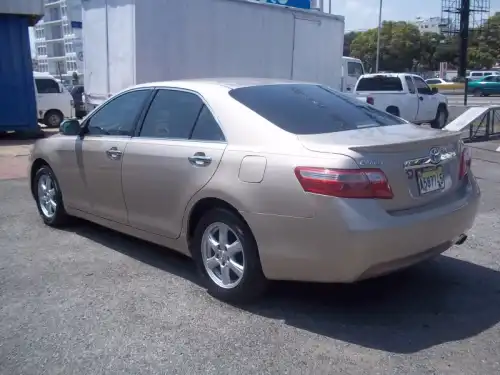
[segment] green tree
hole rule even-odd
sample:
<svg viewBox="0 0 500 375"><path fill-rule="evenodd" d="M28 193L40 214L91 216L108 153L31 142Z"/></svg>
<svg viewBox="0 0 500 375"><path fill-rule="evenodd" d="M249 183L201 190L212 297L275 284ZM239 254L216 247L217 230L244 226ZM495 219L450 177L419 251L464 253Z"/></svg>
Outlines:
<svg viewBox="0 0 500 375"><path fill-rule="evenodd" d="M416 61L420 61L420 33L418 29L415 25L405 22L398 22L388 21L383 23L381 31L380 54L380 70L399 71L406 71L411 70L414 66ZM351 44L351 55L355 57L360 58L368 69L374 69L376 64L377 29L371 29L357 35Z"/></svg>
<svg viewBox="0 0 500 375"><path fill-rule="evenodd" d="M446 39L444 36L437 33L422 33L420 40L420 57L419 62L421 69L428 70L438 70L440 61L439 56L443 47L442 46L446 43Z"/></svg>
<svg viewBox="0 0 500 375"><path fill-rule="evenodd" d="M349 32L344 35L343 55L344 56L350 56L351 54L351 47L352 41L356 38L359 33L360 32L356 32L352 31L353 32Z"/></svg>
<svg viewBox="0 0 500 375"><path fill-rule="evenodd" d="M500 54L500 13L497 12L496 14L490 17L479 31L470 34L469 37L468 63L469 68L474 69L490 68L499 60Z"/></svg>

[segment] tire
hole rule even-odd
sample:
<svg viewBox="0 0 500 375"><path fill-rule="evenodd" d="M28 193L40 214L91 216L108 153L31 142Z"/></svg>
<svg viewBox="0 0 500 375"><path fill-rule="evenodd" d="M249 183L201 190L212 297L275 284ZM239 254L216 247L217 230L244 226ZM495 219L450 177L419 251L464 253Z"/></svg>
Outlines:
<svg viewBox="0 0 500 375"><path fill-rule="evenodd" d="M437 110L436 116L434 120L431 123L431 127L435 129L441 129L446 125L448 117L448 112L446 108L442 106L439 106Z"/></svg>
<svg viewBox="0 0 500 375"><path fill-rule="evenodd" d="M479 97L483 95L482 91L480 89L476 89L473 91L473 95L476 97Z"/></svg>
<svg viewBox="0 0 500 375"><path fill-rule="evenodd" d="M46 225L53 227L61 227L69 223L70 219L64 207L62 196L56 176L50 167L46 165L44 165L37 170L33 182L33 188L34 196L39 214ZM44 204L49 198L52 202L52 204L48 203ZM47 191L43 190L42 184L46 186Z"/></svg>
<svg viewBox="0 0 500 375"><path fill-rule="evenodd" d="M226 209L216 208L206 213L200 220L195 230L191 247L192 254L203 282L209 294L218 299L229 303L238 304L248 303L260 297L266 289L268 283L263 273L258 252L257 244L249 227L244 221L231 211ZM218 243L220 231L226 229L228 234L226 243L230 245L237 241L241 244L241 251L232 255L228 252L223 251L217 255L215 245L209 246L208 234ZM222 267L227 271L228 278L224 287ZM237 267L241 270L241 276L234 272Z"/></svg>
<svg viewBox="0 0 500 375"><path fill-rule="evenodd" d="M46 126L50 128L58 128L61 124L64 119L64 117L62 113L58 110L51 110L47 111L44 117L43 121Z"/></svg>

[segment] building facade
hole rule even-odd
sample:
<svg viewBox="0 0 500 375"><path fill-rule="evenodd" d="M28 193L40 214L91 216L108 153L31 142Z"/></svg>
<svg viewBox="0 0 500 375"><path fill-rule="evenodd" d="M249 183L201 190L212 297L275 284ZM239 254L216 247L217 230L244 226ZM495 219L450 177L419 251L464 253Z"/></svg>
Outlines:
<svg viewBox="0 0 500 375"><path fill-rule="evenodd" d="M75 72L79 74L83 73L82 29L82 9L80 0L44 0L44 18L34 26L36 66L38 72L46 72L57 77L66 77L70 76Z"/></svg>
<svg viewBox="0 0 500 375"><path fill-rule="evenodd" d="M448 25L447 20L440 17L433 17L424 19L424 18L419 17L413 22L419 29L421 33L435 33L440 34L447 31Z"/></svg>

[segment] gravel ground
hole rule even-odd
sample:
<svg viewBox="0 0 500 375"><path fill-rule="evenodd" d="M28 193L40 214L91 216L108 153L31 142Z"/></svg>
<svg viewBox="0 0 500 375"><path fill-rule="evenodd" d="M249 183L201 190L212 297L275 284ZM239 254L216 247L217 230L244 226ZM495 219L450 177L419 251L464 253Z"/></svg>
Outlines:
<svg viewBox="0 0 500 375"><path fill-rule="evenodd" d="M481 211L466 243L449 251L443 256L399 274L372 281L346 286L276 283L263 301L251 308L241 309L212 300L198 284L190 261L167 250L82 222L65 231L50 229L42 225L24 179L0 180L0 374L65 374L259 374L406 374L492 374L500 372L500 167L500 154L474 143L474 168L483 192Z"/></svg>

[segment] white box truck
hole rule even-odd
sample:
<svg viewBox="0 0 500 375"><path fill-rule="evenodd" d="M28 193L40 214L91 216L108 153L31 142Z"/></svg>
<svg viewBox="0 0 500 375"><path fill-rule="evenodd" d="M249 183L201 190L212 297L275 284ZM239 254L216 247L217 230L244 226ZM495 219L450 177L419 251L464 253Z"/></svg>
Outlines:
<svg viewBox="0 0 500 375"><path fill-rule="evenodd" d="M195 78L242 76L302 80L322 83L341 90L342 59L344 28L344 17L311 10L305 10L245 0L83 0L83 27L85 95L89 110L100 104L111 95L129 86L145 82Z"/></svg>

